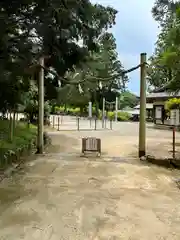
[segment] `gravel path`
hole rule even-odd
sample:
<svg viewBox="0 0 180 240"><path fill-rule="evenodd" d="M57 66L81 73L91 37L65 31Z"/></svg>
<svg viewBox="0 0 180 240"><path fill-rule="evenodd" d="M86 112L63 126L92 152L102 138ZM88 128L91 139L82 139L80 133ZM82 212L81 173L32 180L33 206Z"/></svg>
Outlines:
<svg viewBox="0 0 180 240"><path fill-rule="evenodd" d="M87 132L72 132L68 131L63 133L51 131L52 145L45 154L29 161L18 172L8 179L4 179L0 186L0 240L36 240L111 240L121 239L126 240L159 240L161 239L180 240L180 193L173 180L179 177L179 171L165 169L150 165L149 166L139 162L134 156L136 148L128 148L132 143L136 145L136 135L133 131L131 136L125 134L120 138L117 132L111 133L109 131L91 132L91 135L101 137L103 144L103 153L101 158L86 158L80 157L80 141L81 137L90 134ZM120 153L124 146L124 152Z"/></svg>

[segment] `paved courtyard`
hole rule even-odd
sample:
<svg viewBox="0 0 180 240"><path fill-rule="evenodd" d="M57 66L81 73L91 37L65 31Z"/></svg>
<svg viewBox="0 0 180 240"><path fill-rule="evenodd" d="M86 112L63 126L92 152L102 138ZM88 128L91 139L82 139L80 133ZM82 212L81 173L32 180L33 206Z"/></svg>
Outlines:
<svg viewBox="0 0 180 240"><path fill-rule="evenodd" d="M52 140L52 145L47 149L45 154L32 159L25 163L18 172L11 177L3 180L0 185L0 240L17 240L21 239L30 240L66 240L114 240L118 239L129 240L155 240L165 239L180 240L180 200L179 202L180 193L175 183L175 179L179 178L179 171L161 168L153 165L148 165L137 160L138 128L138 123L120 123L113 126L113 130L85 131L72 131L69 124L67 131L63 131L49 130ZM91 158L80 157L81 143L82 136L96 136L102 138L102 158ZM167 131L153 130L150 125L147 129L147 135L148 149L157 151L158 143L162 145L170 144L171 140L171 132Z"/></svg>

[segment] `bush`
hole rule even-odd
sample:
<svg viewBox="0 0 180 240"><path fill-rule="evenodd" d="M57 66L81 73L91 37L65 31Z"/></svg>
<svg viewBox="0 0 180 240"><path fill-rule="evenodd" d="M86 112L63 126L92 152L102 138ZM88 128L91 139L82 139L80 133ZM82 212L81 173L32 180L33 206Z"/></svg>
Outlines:
<svg viewBox="0 0 180 240"><path fill-rule="evenodd" d="M60 113L64 112L64 107L59 106L55 106L54 109L54 113Z"/></svg>
<svg viewBox="0 0 180 240"><path fill-rule="evenodd" d="M54 108L54 112L57 113L59 112L59 108L61 107L55 106Z"/></svg>
<svg viewBox="0 0 180 240"><path fill-rule="evenodd" d="M25 114L27 119L31 121L30 122L34 124L35 123L37 123L38 109L38 102L36 101L29 101L26 105L24 109L24 114ZM44 104L44 118L45 122L46 122L50 115L51 107L48 101L47 100Z"/></svg>
<svg viewBox="0 0 180 240"><path fill-rule="evenodd" d="M166 105L165 103L166 106L167 111L168 110L175 109L179 109L180 107L180 98L174 98L172 99L168 99L170 100L166 101Z"/></svg>
<svg viewBox="0 0 180 240"><path fill-rule="evenodd" d="M107 114L107 118L110 120L114 120L115 118L115 113L113 112L108 112Z"/></svg>
<svg viewBox="0 0 180 240"><path fill-rule="evenodd" d="M80 115L80 108L68 108L68 113L71 115L76 115L74 116L79 115Z"/></svg>
<svg viewBox="0 0 180 240"><path fill-rule="evenodd" d="M2 120L0 120L0 137L1 135L0 142L0 168L3 169L7 166L7 164L11 163L10 160L13 156L17 161L18 155L26 149L27 150L31 148L32 148L36 141L37 132L37 128L31 124L30 123L29 128L27 123L20 122L16 122L16 126L14 130L13 139L11 143L9 140L9 131L10 121Z"/></svg>
<svg viewBox="0 0 180 240"><path fill-rule="evenodd" d="M67 114L74 115L80 115L80 108L67 108ZM54 112L57 114L64 113L64 107L56 106L54 108Z"/></svg>
<svg viewBox="0 0 180 240"><path fill-rule="evenodd" d="M119 121L126 121L130 120L130 116L131 117L127 112L118 112L117 119ZM107 119L114 120L115 118L115 112L108 112L107 117L109 118Z"/></svg>
<svg viewBox="0 0 180 240"><path fill-rule="evenodd" d="M92 115L96 115L96 107L94 106L92 106Z"/></svg>
<svg viewBox="0 0 180 240"><path fill-rule="evenodd" d="M117 120L120 121L129 121L131 117L130 114L129 114L126 112L118 112Z"/></svg>

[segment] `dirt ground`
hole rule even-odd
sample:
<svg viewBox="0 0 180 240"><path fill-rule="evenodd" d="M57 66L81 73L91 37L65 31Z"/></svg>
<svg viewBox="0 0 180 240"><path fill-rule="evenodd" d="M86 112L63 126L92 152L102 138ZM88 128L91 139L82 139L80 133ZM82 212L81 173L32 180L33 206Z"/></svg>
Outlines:
<svg viewBox="0 0 180 240"><path fill-rule="evenodd" d="M32 159L25 164L21 169L10 178L4 179L0 185L0 240L17 240L21 239L28 240L101 240L114 240L118 239L129 240L160 240L165 239L176 240L180 240L180 193L176 185L174 180L179 177L179 171L162 168L140 162L135 156L137 151L136 147L137 143L136 129L134 126L126 125L127 129L125 134L124 125L119 136L119 131L105 131L79 132L75 131L59 132L53 130L49 133L52 138L52 145L47 149L45 154ZM80 157L81 143L82 136L99 136L102 140L102 155L100 158L90 157L91 158ZM154 132L149 133L149 141L154 141ZM168 139L169 133L165 133L162 139Z"/></svg>
<svg viewBox="0 0 180 240"><path fill-rule="evenodd" d="M102 128L102 122L97 120L96 125L96 131L92 131L95 129L95 120L90 121L82 118L79 121L79 127L80 131L77 131L78 127L77 117L61 116L54 116L55 129L58 129L58 117L59 119L59 130L63 132L70 132L71 136L78 137L79 141L79 146L81 145L81 138L84 137L91 136L100 137L102 141L102 148L103 154L108 152L111 156L138 157L138 148L139 122L112 122L112 130L110 130L111 125L109 121L106 120L105 129ZM172 139L173 133L169 130L165 130L155 129L152 123L146 123L146 154L154 156L158 158L168 158L172 157L172 151L173 147L172 144L173 140ZM176 156L180 158L180 132L176 132ZM53 116L51 116L51 122L53 122ZM81 148L79 147L79 152Z"/></svg>

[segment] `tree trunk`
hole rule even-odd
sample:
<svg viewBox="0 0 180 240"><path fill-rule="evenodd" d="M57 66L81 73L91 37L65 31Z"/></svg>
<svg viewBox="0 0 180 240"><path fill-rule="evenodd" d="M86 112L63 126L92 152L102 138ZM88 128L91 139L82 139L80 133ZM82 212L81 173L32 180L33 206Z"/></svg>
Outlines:
<svg viewBox="0 0 180 240"><path fill-rule="evenodd" d="M10 122L9 135L9 139L11 143L13 140L13 120L12 113L10 110L10 120L9 124Z"/></svg>
<svg viewBox="0 0 180 240"><path fill-rule="evenodd" d="M16 124L16 113L14 109L13 114L13 135L15 130Z"/></svg>

